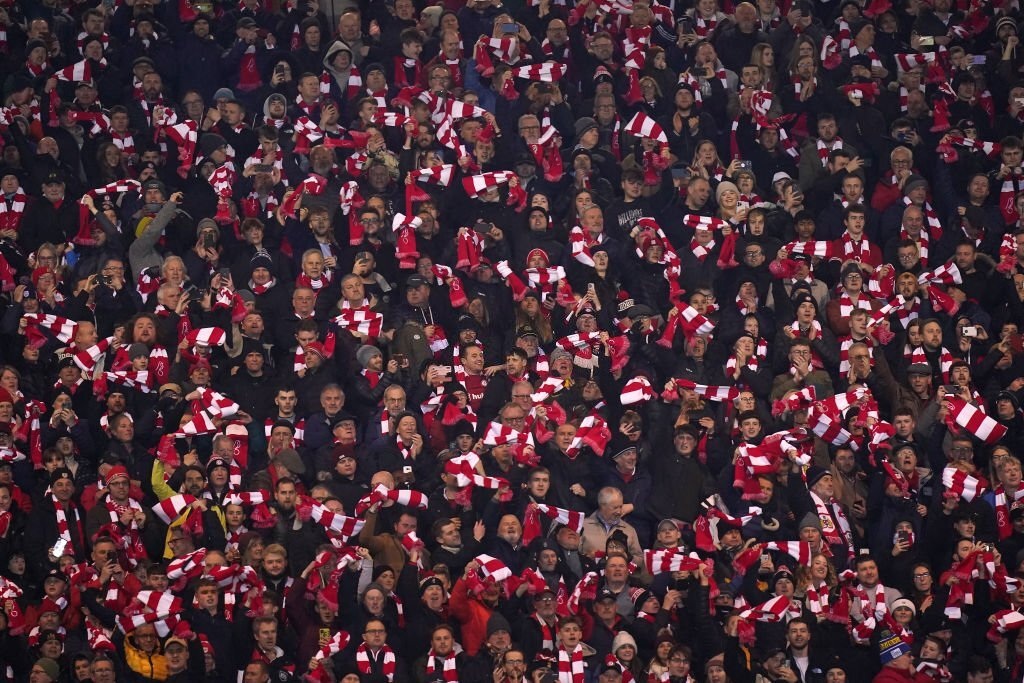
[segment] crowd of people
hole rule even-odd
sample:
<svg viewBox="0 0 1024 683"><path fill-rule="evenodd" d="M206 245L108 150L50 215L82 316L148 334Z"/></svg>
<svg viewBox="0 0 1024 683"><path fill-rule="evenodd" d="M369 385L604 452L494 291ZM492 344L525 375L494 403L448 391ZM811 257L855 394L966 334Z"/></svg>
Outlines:
<svg viewBox="0 0 1024 683"><path fill-rule="evenodd" d="M1024 329L1024 62L1017 0L437 0L286 0L10 0L0 3L0 683L162 682L475 683L1021 682L1024 678Z"/></svg>

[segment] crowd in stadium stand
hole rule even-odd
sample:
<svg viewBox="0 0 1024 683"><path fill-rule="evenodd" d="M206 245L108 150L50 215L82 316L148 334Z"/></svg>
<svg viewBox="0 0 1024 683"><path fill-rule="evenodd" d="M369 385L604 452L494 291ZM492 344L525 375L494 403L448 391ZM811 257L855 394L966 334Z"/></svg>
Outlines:
<svg viewBox="0 0 1024 683"><path fill-rule="evenodd" d="M0 683L762 683L1024 682L1024 53L1019 0L50 0L0 1Z"/></svg>

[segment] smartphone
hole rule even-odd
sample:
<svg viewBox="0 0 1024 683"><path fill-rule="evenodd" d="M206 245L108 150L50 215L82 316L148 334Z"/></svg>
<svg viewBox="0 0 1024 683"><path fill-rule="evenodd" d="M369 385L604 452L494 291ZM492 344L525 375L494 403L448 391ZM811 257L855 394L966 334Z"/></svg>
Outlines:
<svg viewBox="0 0 1024 683"><path fill-rule="evenodd" d="M282 64L278 64L274 69L274 74L276 75L283 76L285 72L285 65Z"/></svg>
<svg viewBox="0 0 1024 683"><path fill-rule="evenodd" d="M769 569L765 568L765 563L770 562L771 558L770 553L766 552L762 552L760 558L759 573L770 573Z"/></svg>
<svg viewBox="0 0 1024 683"><path fill-rule="evenodd" d="M959 385L953 384L948 385L943 385L944 392L948 395L951 394L955 395L960 393L960 389Z"/></svg>
<svg viewBox="0 0 1024 683"><path fill-rule="evenodd" d="M208 232L203 235L203 244L204 248L211 248L215 246L216 238L212 233Z"/></svg>
<svg viewBox="0 0 1024 683"><path fill-rule="evenodd" d="M489 232L491 228L491 224L485 221L477 220L473 227L474 231L480 233L485 234Z"/></svg>
<svg viewBox="0 0 1024 683"><path fill-rule="evenodd" d="M441 366L441 370L443 375L449 376L452 375L453 370L453 366Z"/></svg>
<svg viewBox="0 0 1024 683"><path fill-rule="evenodd" d="M230 277L231 273L229 268L220 268L218 271L218 275L220 275L223 281Z"/></svg>
<svg viewBox="0 0 1024 683"><path fill-rule="evenodd" d="M258 163L253 165L252 163L251 168L253 168L255 173L271 173L273 170L273 165L269 164Z"/></svg>
<svg viewBox="0 0 1024 683"><path fill-rule="evenodd" d="M503 33L508 34L517 34L519 31L519 25L514 22L506 22L501 24L501 29Z"/></svg>
<svg viewBox="0 0 1024 683"><path fill-rule="evenodd" d="M675 167L671 169L671 174L674 179L679 179L686 180L690 178L691 172L688 167Z"/></svg>
<svg viewBox="0 0 1024 683"><path fill-rule="evenodd" d="M902 132L900 132L895 135L895 139L900 142L907 142L909 139L909 134Z"/></svg>
<svg viewBox="0 0 1024 683"><path fill-rule="evenodd" d="M919 44L922 46L934 46L935 42L934 36L923 36L919 38Z"/></svg>
<svg viewBox="0 0 1024 683"><path fill-rule="evenodd" d="M737 168L741 170L748 170L748 171L752 170L752 162L748 160L740 160L737 164Z"/></svg>
<svg viewBox="0 0 1024 683"><path fill-rule="evenodd" d="M51 552L53 556L59 559L64 553L65 549L67 548L68 542L65 538L59 538L56 542L51 548Z"/></svg>
<svg viewBox="0 0 1024 683"><path fill-rule="evenodd" d="M978 337L978 331L977 327L973 326L963 326L961 329L962 336L975 338Z"/></svg>
<svg viewBox="0 0 1024 683"><path fill-rule="evenodd" d="M972 65L985 65L987 61L986 55L973 55L971 60Z"/></svg>
<svg viewBox="0 0 1024 683"><path fill-rule="evenodd" d="M750 204L748 201L737 201L737 210L740 211L745 210L749 210Z"/></svg>
<svg viewBox="0 0 1024 683"><path fill-rule="evenodd" d="M391 359L396 361L401 368L406 358L404 354L398 353L393 353Z"/></svg>
<svg viewBox="0 0 1024 683"><path fill-rule="evenodd" d="M906 530L899 530L897 533L897 541L905 543L909 543L910 537L910 533Z"/></svg>

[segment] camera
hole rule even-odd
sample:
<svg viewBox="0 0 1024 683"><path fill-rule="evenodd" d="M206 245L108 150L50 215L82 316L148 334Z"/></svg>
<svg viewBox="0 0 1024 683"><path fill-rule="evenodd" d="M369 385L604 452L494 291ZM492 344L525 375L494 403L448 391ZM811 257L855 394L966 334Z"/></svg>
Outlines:
<svg viewBox="0 0 1024 683"><path fill-rule="evenodd" d="M963 326L961 329L962 336L974 338L978 337L978 330L976 326Z"/></svg>

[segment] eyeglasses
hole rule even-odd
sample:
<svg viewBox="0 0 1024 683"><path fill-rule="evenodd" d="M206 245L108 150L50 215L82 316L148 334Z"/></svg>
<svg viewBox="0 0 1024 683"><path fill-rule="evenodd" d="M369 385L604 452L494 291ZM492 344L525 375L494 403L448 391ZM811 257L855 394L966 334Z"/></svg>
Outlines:
<svg viewBox="0 0 1024 683"><path fill-rule="evenodd" d="M930 577L931 576L930 572L924 572L920 573L916 573L913 575L913 579L918 580L916 579L921 579Z"/></svg>
<svg viewBox="0 0 1024 683"><path fill-rule="evenodd" d="M758 251L746 251L744 255L747 257L759 257L763 255L762 252Z"/></svg>

